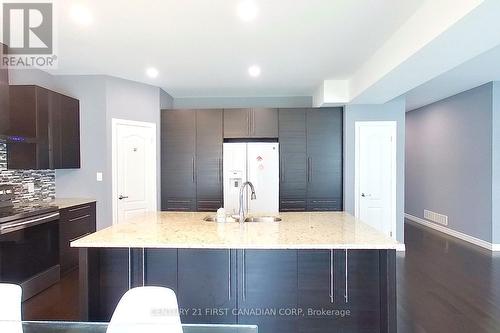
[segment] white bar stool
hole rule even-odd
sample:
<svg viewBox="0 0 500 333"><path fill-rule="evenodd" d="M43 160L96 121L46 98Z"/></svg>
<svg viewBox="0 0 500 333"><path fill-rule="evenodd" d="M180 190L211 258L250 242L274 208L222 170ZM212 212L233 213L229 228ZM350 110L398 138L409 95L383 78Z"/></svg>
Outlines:
<svg viewBox="0 0 500 333"><path fill-rule="evenodd" d="M0 321L21 321L21 304L22 288L18 285L14 284L0 283Z"/></svg>
<svg viewBox="0 0 500 333"><path fill-rule="evenodd" d="M131 289L124 294L120 300L114 312L106 333L118 333L131 332L146 333L154 332L183 333L182 328L177 300L176 295L172 289L160 287L146 286Z"/></svg>

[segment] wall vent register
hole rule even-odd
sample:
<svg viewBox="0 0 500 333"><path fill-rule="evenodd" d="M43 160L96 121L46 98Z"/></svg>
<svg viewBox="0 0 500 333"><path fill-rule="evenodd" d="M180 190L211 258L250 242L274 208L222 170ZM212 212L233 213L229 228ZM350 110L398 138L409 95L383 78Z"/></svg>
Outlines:
<svg viewBox="0 0 500 333"><path fill-rule="evenodd" d="M424 210L424 218L430 221L446 226L448 225L448 216L441 214L428 210Z"/></svg>

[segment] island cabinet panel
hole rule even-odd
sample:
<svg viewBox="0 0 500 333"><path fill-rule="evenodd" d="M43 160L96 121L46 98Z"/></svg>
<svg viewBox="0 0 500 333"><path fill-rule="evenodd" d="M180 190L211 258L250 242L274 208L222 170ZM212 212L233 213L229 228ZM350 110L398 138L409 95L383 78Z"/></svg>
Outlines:
<svg viewBox="0 0 500 333"><path fill-rule="evenodd" d="M297 332L297 317L287 311L297 309L297 250L240 250L238 261L238 324L254 324L258 325L260 333L285 332Z"/></svg>
<svg viewBox="0 0 500 333"><path fill-rule="evenodd" d="M342 205L343 186L342 181L342 159L343 115L342 108L315 108L307 111L307 183L308 211L325 210L342 210Z"/></svg>
<svg viewBox="0 0 500 333"><path fill-rule="evenodd" d="M360 333L381 332L380 289L379 250L354 250L350 251L340 250L300 250L298 256L298 285L299 293L298 300L299 306L307 316L299 322L299 332L355 332Z"/></svg>
<svg viewBox="0 0 500 333"><path fill-rule="evenodd" d="M237 306L236 279L236 252L232 250L186 249L178 249L178 300L182 315L181 320L185 323L237 323L237 317L235 311Z"/></svg>
<svg viewBox="0 0 500 333"><path fill-rule="evenodd" d="M177 249L144 249L144 285L166 287L178 292L177 269Z"/></svg>
<svg viewBox="0 0 500 333"><path fill-rule="evenodd" d="M169 287L175 291L178 299L182 323L234 323L258 325L260 333L288 332L305 333L327 332L354 333L396 333L396 305L395 250L289 250L163 249L90 248L80 250L80 275L82 320L109 321L120 298L130 288L145 285Z"/></svg>
<svg viewBox="0 0 500 333"><path fill-rule="evenodd" d="M196 211L196 112L195 110L169 110L161 112L161 158L162 210L179 211Z"/></svg>
<svg viewBox="0 0 500 333"><path fill-rule="evenodd" d="M279 132L280 154L280 211L306 211L307 185L306 170L307 166L306 123L306 113L307 109L279 109Z"/></svg>
<svg viewBox="0 0 500 333"><path fill-rule="evenodd" d="M196 113L196 162L197 211L214 211L223 206L223 177L222 170L223 124L223 111L220 109L213 109L209 110L198 110Z"/></svg>

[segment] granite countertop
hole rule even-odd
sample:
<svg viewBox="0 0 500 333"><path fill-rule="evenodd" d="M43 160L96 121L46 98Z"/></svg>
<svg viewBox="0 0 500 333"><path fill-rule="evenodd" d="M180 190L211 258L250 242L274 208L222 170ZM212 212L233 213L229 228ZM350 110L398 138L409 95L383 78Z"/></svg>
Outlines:
<svg viewBox="0 0 500 333"><path fill-rule="evenodd" d="M56 199L50 201L44 202L45 204L50 205L58 206L60 210L61 209L64 209L70 207L82 205L92 203L97 201L95 199L87 198L54 198Z"/></svg>
<svg viewBox="0 0 500 333"><path fill-rule="evenodd" d="M234 222L220 223L203 221L204 217L214 213L158 212L152 212L139 215L125 223L112 226L77 240L71 243L71 247L144 248L196 248L219 249L403 249L404 245L398 242L356 219L350 214L342 212L280 213L281 222L260 222L239 224Z"/></svg>

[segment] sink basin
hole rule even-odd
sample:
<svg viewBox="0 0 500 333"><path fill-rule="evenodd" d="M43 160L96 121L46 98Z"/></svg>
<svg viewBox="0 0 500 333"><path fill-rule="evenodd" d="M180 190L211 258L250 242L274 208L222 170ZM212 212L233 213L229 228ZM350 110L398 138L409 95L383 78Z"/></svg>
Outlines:
<svg viewBox="0 0 500 333"><path fill-rule="evenodd" d="M254 217L248 217L244 220L245 224L247 222L280 222L282 219L278 217L268 216L256 216ZM206 216L203 220L209 222L217 222L215 214L210 216ZM227 217L225 222L239 222L238 218L231 217Z"/></svg>
<svg viewBox="0 0 500 333"><path fill-rule="evenodd" d="M215 215L210 215L212 216L207 216L202 220L209 222L217 222L217 220ZM226 217L226 222L238 222L239 220L238 218L228 217Z"/></svg>
<svg viewBox="0 0 500 333"><path fill-rule="evenodd" d="M282 221L282 219L278 217L268 216L260 216L262 217L256 216L258 217L249 217L245 219L245 222L278 222Z"/></svg>

